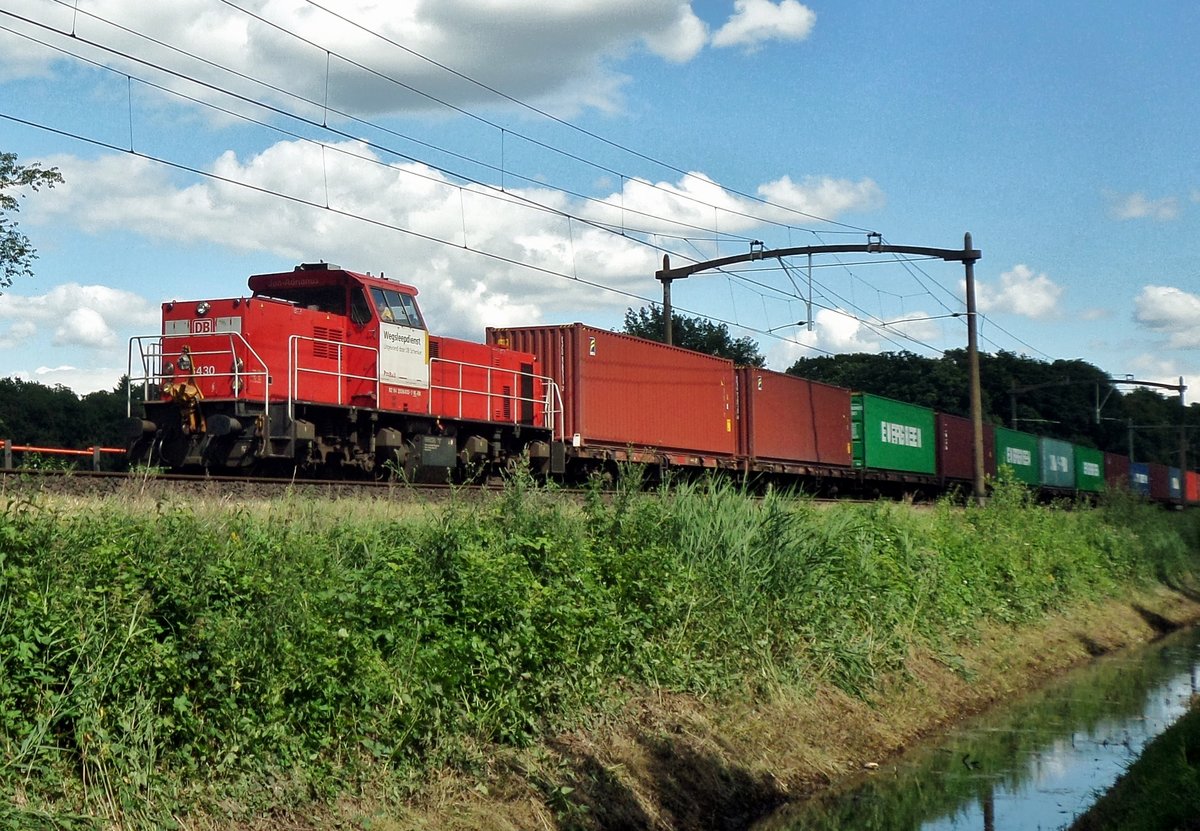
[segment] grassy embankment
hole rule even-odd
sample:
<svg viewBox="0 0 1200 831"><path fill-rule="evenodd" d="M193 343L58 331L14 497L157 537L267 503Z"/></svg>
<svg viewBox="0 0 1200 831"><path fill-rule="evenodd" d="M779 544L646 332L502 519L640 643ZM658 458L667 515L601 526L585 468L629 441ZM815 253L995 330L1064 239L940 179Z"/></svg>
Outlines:
<svg viewBox="0 0 1200 831"><path fill-rule="evenodd" d="M987 508L917 510L890 504L823 507L777 494L753 501L725 486L693 486L649 495L626 489L577 505L518 481L504 493L400 511L393 505L286 499L269 505L189 504L168 496L127 505L9 495L0 519L0 825L16 828L278 827L409 827L400 817L438 818L439 782L474 783L479 816L502 828L509 814L567 827L679 825L737 827L794 783L723 766L688 784L673 778L661 813L627 789L628 772L590 757L568 765L558 738L574 727L626 721L640 712L628 702L651 700L668 709L718 701L744 713L766 700L798 700L825 688L853 701L866 701L885 684L905 684L906 661L917 651L966 674L959 647L998 627L1033 625L1064 609L1154 585L1189 586L1200 562L1200 521L1122 500L1102 509L1056 510L1032 506L1018 488L1002 487ZM689 762L657 739L641 748L650 761L679 771ZM687 808L695 798L722 812L719 823ZM723 788L744 804L722 809Z"/></svg>

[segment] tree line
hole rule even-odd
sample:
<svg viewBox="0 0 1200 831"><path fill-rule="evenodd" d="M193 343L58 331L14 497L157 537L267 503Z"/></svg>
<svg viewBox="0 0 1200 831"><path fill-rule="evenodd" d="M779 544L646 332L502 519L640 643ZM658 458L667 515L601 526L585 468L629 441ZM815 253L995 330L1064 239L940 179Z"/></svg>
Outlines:
<svg viewBox="0 0 1200 831"><path fill-rule="evenodd" d="M91 447L107 447L118 448L126 446L127 380L123 378L111 391L96 391L81 396L69 388L61 385L49 386L36 382L12 378L0 378L0 439L15 445L81 450ZM119 459L108 457L105 466L112 467Z"/></svg>

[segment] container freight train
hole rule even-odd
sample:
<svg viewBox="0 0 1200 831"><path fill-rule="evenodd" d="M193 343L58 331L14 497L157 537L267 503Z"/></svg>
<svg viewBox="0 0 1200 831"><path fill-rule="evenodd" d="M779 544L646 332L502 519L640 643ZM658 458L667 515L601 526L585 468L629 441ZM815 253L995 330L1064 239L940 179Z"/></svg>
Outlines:
<svg viewBox="0 0 1200 831"><path fill-rule="evenodd" d="M433 335L426 329L413 286L323 263L249 278L249 297L164 303L161 332L130 340L131 461L179 470L276 472L281 474L394 476L416 481L462 481L505 471L524 459L539 474L571 482L614 473L620 464L639 464L651 479L673 473L721 471L802 486L810 491L926 495L969 486L972 478L972 431L968 420L893 401L581 324L487 329L486 344ZM985 424L986 472L1006 464L1020 480L1053 493L1095 492L1117 483L1162 501L1200 499L1200 478L1188 473Z"/></svg>

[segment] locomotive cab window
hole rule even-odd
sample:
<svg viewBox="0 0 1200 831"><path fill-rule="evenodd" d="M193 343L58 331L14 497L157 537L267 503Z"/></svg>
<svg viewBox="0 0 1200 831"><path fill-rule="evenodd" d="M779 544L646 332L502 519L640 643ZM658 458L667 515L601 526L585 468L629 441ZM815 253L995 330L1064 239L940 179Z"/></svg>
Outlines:
<svg viewBox="0 0 1200 831"><path fill-rule="evenodd" d="M365 290L361 288L351 290L350 307L350 317L352 322L357 326L365 326L371 319L371 314L369 302L367 299Z"/></svg>
<svg viewBox="0 0 1200 831"><path fill-rule="evenodd" d="M393 290L374 287L370 291L380 319L384 321L397 323L415 328L425 328L415 301L415 297Z"/></svg>

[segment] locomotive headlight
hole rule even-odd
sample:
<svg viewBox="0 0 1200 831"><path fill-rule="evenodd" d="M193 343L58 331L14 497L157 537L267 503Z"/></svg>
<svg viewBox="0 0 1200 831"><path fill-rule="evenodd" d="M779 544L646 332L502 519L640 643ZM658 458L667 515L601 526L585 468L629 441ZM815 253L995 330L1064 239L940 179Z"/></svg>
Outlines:
<svg viewBox="0 0 1200 831"><path fill-rule="evenodd" d="M206 315L211 308L211 304L206 301L199 303L196 308L196 314L202 317Z"/></svg>
<svg viewBox="0 0 1200 831"><path fill-rule="evenodd" d="M192 367L191 358L188 353L184 352L180 356L178 360L178 366L181 371L190 371Z"/></svg>

